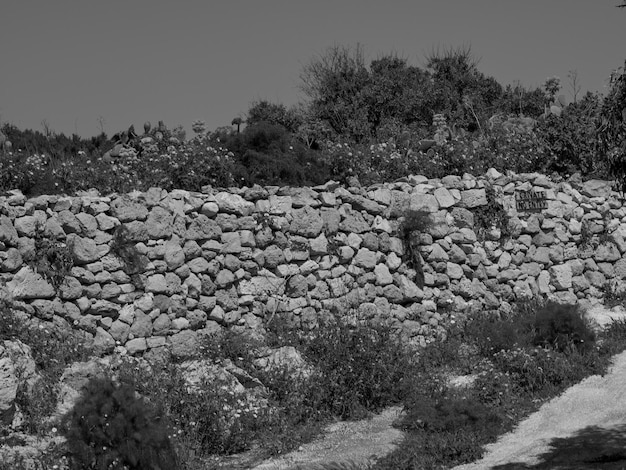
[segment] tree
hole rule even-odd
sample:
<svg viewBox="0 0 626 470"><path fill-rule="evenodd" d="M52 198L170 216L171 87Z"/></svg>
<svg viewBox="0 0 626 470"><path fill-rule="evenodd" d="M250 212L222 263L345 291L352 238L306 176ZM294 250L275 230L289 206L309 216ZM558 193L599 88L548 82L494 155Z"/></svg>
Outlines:
<svg viewBox="0 0 626 470"><path fill-rule="evenodd" d="M501 98L503 91L502 87L494 78L486 76L477 69L478 61L472 57L471 48L458 48L442 51L433 51L427 59L427 68L431 73L433 82L432 107L434 113L446 114L451 124L456 124L468 130L472 131L480 127L478 123L489 118L495 108L496 102Z"/></svg>
<svg viewBox="0 0 626 470"><path fill-rule="evenodd" d="M243 122L244 122L241 117L237 117L232 120L231 125L236 125L237 127L237 134L241 133L240 132L240 127Z"/></svg>
<svg viewBox="0 0 626 470"><path fill-rule="evenodd" d="M626 190L626 60L624 66L617 69L611 74L609 82L609 92L603 101L597 125L597 143L599 152L604 158L608 165L609 172L616 180L619 190L623 192Z"/></svg>
<svg viewBox="0 0 626 470"><path fill-rule="evenodd" d="M268 123L282 126L290 132L295 133L303 120L297 109L293 108L287 109L283 104L277 103L272 103L266 100L260 100L252 104L247 114L247 125L252 126L261 122L268 122Z"/></svg>
<svg viewBox="0 0 626 470"><path fill-rule="evenodd" d="M370 80L366 90L369 120L375 133L382 127L396 126L405 127L415 123L425 127L429 125L432 119L432 112L428 99L432 89L429 74L424 70L408 65L405 60L393 55L387 55L370 63Z"/></svg>
<svg viewBox="0 0 626 470"><path fill-rule="evenodd" d="M363 50L359 45L353 50L347 47L335 46L330 48L323 54L313 59L309 64L304 67L300 77L302 82L301 89L310 100L310 107L316 117L327 122L332 129L339 134L360 141L368 138L371 134L371 126L368 120L367 101L364 91L370 79L369 73L365 65Z"/></svg>
<svg viewBox="0 0 626 470"><path fill-rule="evenodd" d="M578 81L578 74L577 70L570 70L568 73L568 84L572 93L573 97L573 102L576 103L578 95L581 91L581 87Z"/></svg>

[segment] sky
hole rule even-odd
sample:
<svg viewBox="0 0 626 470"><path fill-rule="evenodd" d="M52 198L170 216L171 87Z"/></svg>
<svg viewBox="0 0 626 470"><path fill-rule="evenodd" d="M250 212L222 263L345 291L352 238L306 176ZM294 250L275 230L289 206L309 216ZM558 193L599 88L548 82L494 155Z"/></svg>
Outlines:
<svg viewBox="0 0 626 470"><path fill-rule="evenodd" d="M622 0L319 0L312 1L290 0L107 0L2 0L0 15L0 126L8 122L22 129L43 130L44 123L54 132L91 137L102 129L110 135L134 125L140 131L144 122L163 120L170 129L181 124L192 137L191 124L198 119L206 122L208 130L230 124L234 117L243 117L254 101L265 100L290 106L307 100L299 89L302 67L334 45L363 48L367 62L393 53L407 60L409 65L425 67L426 57L432 51L468 47L479 62L479 70L504 85L518 82L527 87L541 86L548 77L559 76L564 87L562 92L571 98L567 76L570 70L576 71L582 91L606 92L607 77L626 60L626 8L615 8Z"/></svg>

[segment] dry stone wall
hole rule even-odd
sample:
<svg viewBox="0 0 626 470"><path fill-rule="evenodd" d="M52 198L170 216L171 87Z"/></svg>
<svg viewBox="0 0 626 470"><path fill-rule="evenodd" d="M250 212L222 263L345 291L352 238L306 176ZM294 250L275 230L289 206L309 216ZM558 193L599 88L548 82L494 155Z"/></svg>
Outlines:
<svg viewBox="0 0 626 470"><path fill-rule="evenodd" d="M168 350L177 357L194 355L202 336L231 327L257 329L275 315L285 315L299 328L314 328L320 316L327 312L391 320L408 340L423 344L437 335L459 314L478 314L486 310L507 309L516 298L546 296L564 303L589 302L601 298L608 282L620 287L626 277L626 207L607 181L555 182L540 174L503 175L491 169L483 178L450 176L436 180L414 175L397 182L369 187L343 187L333 182L313 188L256 187L221 191L207 189L201 193L153 188L144 193L103 196L92 190L72 197L44 196L28 199L16 190L0 197L0 295L31 316L83 331L101 355L119 349L135 356ZM399 234L405 216L418 212L428 222L420 234L410 236L409 245ZM519 211L517 201L534 193L544 193L537 212ZM492 227L485 207L497 208L490 193L506 212L506 223Z"/></svg>

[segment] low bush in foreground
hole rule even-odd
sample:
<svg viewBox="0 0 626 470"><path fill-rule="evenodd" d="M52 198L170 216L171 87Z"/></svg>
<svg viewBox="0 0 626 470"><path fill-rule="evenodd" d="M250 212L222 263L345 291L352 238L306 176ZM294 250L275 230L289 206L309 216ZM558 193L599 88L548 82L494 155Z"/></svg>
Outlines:
<svg viewBox="0 0 626 470"><path fill-rule="evenodd" d="M488 315L459 322L449 333L445 341L430 344L421 354L414 385L404 401L404 416L397 425L407 433L406 439L396 451L377 462L377 469L440 469L471 462L481 457L484 445L495 440L498 436L511 430L518 421L538 408L540 404L556 396L568 387L591 375L606 373L611 356L626 349L626 322L616 322L597 338L576 307L539 302L520 303L510 315ZM466 375L468 379L464 385L452 386L451 377Z"/></svg>
<svg viewBox="0 0 626 470"><path fill-rule="evenodd" d="M228 456L250 450L258 459L287 452L316 436L326 424L336 419L359 419L392 405L402 404L405 412L397 424L407 436L395 452L370 465L379 469L424 469L445 468L481 458L483 446L512 428L521 418L536 410L539 405L589 375L605 373L613 355L626 348L626 322L617 322L596 337L575 307L535 302L520 304L510 314L483 314L474 318L457 317L457 322L449 327L446 338L417 351L404 347L393 328L382 324L365 324L352 317L340 319L329 316L308 332L293 328L278 316L266 325L263 337L232 331L207 339L201 361L214 370L233 367L263 387L236 390L230 377L212 372L191 385L182 373L189 364L169 362L148 368L133 359L124 360L114 373L114 383L101 384L65 418L73 432L71 450L81 462L123 461L130 468L144 458L157 457L156 452L139 453L140 445L173 451L159 456L178 460L179 469L216 468ZM29 338L41 367L55 368L40 353L65 365L71 361L61 344L51 348L50 341L34 333ZM298 367L269 367L258 359L282 346L293 346L305 364ZM0 325L1 338L27 338L20 326L24 319L8 317ZM108 434L116 410L128 419L118 424L114 436ZM33 425L51 411L34 406L31 418ZM89 444L96 436L102 452ZM159 405L158 414L151 405Z"/></svg>

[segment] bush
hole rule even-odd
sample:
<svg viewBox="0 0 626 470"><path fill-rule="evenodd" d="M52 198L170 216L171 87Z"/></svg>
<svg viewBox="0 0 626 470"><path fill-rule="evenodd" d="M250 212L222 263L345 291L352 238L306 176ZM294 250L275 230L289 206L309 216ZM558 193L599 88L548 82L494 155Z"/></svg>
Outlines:
<svg viewBox="0 0 626 470"><path fill-rule="evenodd" d="M549 347L561 352L566 352L575 349L581 353L590 351L595 345L595 334L583 317L578 306L560 304L553 302L548 302L538 310L535 316L535 334L533 340L534 345Z"/></svg>
<svg viewBox="0 0 626 470"><path fill-rule="evenodd" d="M168 439L166 427L152 408L141 399L137 398L132 387L125 385L117 386L109 379L93 379L86 386L82 397L64 419L62 428L67 439L72 455L81 468L142 470L148 468L177 469L176 457Z"/></svg>

